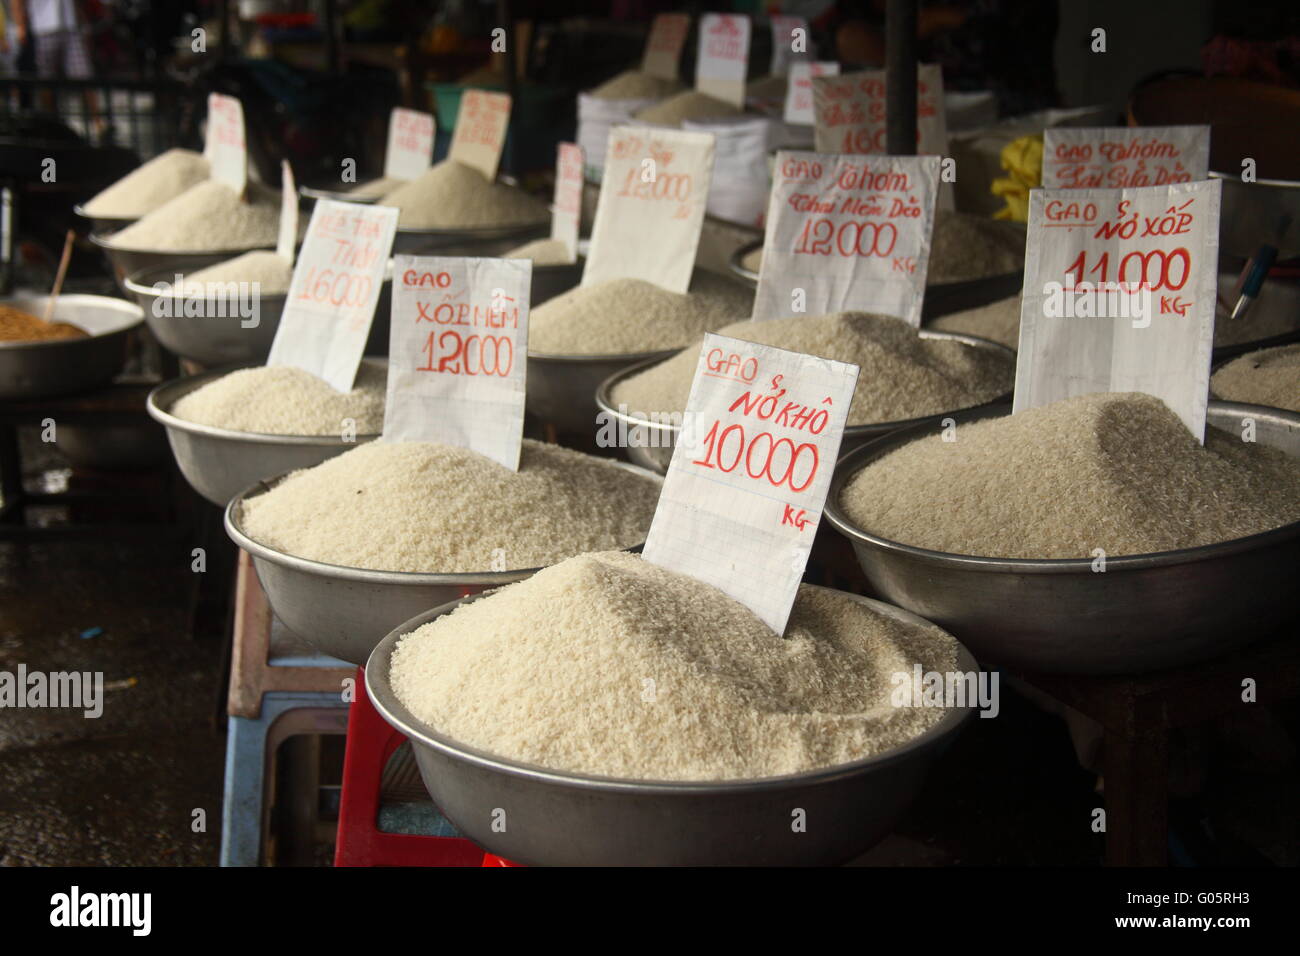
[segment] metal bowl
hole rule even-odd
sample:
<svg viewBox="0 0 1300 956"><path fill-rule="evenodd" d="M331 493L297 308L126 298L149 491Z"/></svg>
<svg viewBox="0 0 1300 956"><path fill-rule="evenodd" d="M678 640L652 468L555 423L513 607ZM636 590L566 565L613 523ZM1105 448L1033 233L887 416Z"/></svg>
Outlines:
<svg viewBox="0 0 1300 956"><path fill-rule="evenodd" d="M354 442L344 442L340 436L293 436L244 432L195 423L172 415L171 410L182 397L233 371L233 366L172 380L153 389L147 397L146 408L152 418L164 426L177 466L189 484L203 497L221 507L255 482L314 466L379 436L371 434L357 436Z"/></svg>
<svg viewBox="0 0 1300 956"><path fill-rule="evenodd" d="M123 368L127 355L127 341L131 332L144 322L138 305L113 297L79 294L59 295L52 318L79 326L91 334L86 338L40 341L0 342L0 399L42 398L82 391L108 382ZM48 296L20 296L3 299L0 303L38 316L44 316Z"/></svg>
<svg viewBox="0 0 1300 956"><path fill-rule="evenodd" d="M391 655L400 637L459 606L458 600L413 618L392 631L376 646L365 667L366 689L372 703L388 723L409 737L425 786L436 805L460 831L488 851L515 862L536 865L812 865L847 863L889 834L918 793L931 763L958 734L970 710L953 708L930 730L901 746L871 758L805 773L758 779L712 782L673 782L618 779L563 772L511 761L456 742L415 718L394 695L389 679ZM846 595L884 614L915 625L934 627L908 612L856 595ZM806 833L791 832L792 809L803 808L810 823ZM959 645L957 670L973 673L978 666L968 651ZM497 807L505 811L509 824L501 833L492 825Z"/></svg>
<svg viewBox="0 0 1300 956"><path fill-rule="evenodd" d="M1213 361L1217 363L1265 348L1300 342L1300 283L1271 277L1263 284L1259 295L1242 321L1246 323L1263 320L1273 334L1233 344L1216 344L1213 350ZM1218 277L1218 289L1225 298L1230 298L1241 264L1224 259ZM1231 324L1233 320L1218 314L1215 320L1216 330L1222 326ZM1289 324L1290 330L1276 330Z"/></svg>
<svg viewBox="0 0 1300 956"><path fill-rule="evenodd" d="M288 292L258 296L255 324L245 327L243 317L229 314L229 304L213 299L202 299L198 316L184 314L184 304L196 297L155 290L158 282L170 286L175 282L178 266L143 270L127 277L122 284L141 306L150 329L164 347L175 354L207 366L218 366L262 363L268 357L288 296ZM382 285L365 350L367 355L387 355L391 304L391 276ZM222 259L195 263L188 267L199 270ZM179 267L179 274L185 274L187 267Z"/></svg>
<svg viewBox="0 0 1300 956"><path fill-rule="evenodd" d="M616 373L630 367L656 363L673 355L678 349L638 353L607 355L563 355L528 353L526 407L528 412L561 431L578 435L594 435L598 427L598 410L593 397L602 383Z"/></svg>
<svg viewBox="0 0 1300 956"><path fill-rule="evenodd" d="M923 318L927 319L983 306L1021 292L1023 285L1023 272L1016 272L962 281L927 283L922 310ZM758 273L744 266L743 260L750 253L763 247L764 239L760 237L736 248L730 257L731 272L755 288L759 278Z"/></svg>
<svg viewBox="0 0 1300 956"><path fill-rule="evenodd" d="M924 434L921 427L883 437L844 456L838 464L825 507L826 519L851 541L859 563L874 592L949 629L988 662L1037 672L1088 675L1138 673L1199 662L1230 650L1295 619L1294 570L1300 560L1300 522L1230 542L1154 554L1108 557L1104 574L1091 571L1091 559L1007 559L950 554L893 542L860 529L841 509L838 498L847 482L863 467ZM1238 430L1245 417L1255 419L1257 440L1300 458L1300 416L1258 406L1210 401L1207 423L1226 430ZM1007 414L1006 408L969 411L954 416L960 424Z"/></svg>
<svg viewBox="0 0 1300 956"><path fill-rule="evenodd" d="M392 249L393 254L409 253L450 256L487 257L497 256L531 240L546 236L551 228L548 220L532 224L458 229L421 229L398 226Z"/></svg>
<svg viewBox="0 0 1300 956"><path fill-rule="evenodd" d="M92 232L101 236L105 236L122 229L137 221L139 217L99 217L93 216L86 211L83 205L78 204L73 207L74 214L90 223Z"/></svg>
<svg viewBox="0 0 1300 956"><path fill-rule="evenodd" d="M595 394L595 403L602 416L617 423L616 427L626 432L628 440L623 446L632 462L663 474L668 470L681 426L620 411L612 402L614 388L627 379L663 361L663 357L656 357L612 374L600 384ZM929 431L945 418L953 416L955 412L942 412L937 414L899 421L845 427L841 444L841 455L878 437L901 429L915 427ZM1004 345L971 335L922 329L918 333L922 338L954 340L975 348L1004 353L1014 370L1015 352ZM1009 392L971 409L984 408L1004 404L1012 398Z"/></svg>
<svg viewBox="0 0 1300 956"><path fill-rule="evenodd" d="M544 265L533 264L531 277L530 307L535 307L577 286L580 282L586 260L580 255L575 263Z"/></svg>
<svg viewBox="0 0 1300 956"><path fill-rule="evenodd" d="M448 573L390 572L339 566L297 557L257 543L242 531L242 502L271 490L288 476L283 474L268 481L258 481L228 501L225 513L225 529L237 545L249 553L273 611L288 629L329 656L362 665L384 633L417 614L459 598L527 578L539 568L498 572ZM659 481L659 475L618 462L624 469Z"/></svg>
<svg viewBox="0 0 1300 956"><path fill-rule="evenodd" d="M125 284L127 277L148 270L158 270L169 274L185 273L256 250L274 248L263 244L234 249L181 252L158 250L144 250L120 248L112 244L112 236L93 233L88 238L95 245L102 249L109 261L116 281L125 294L132 295Z"/></svg>
<svg viewBox="0 0 1300 956"><path fill-rule="evenodd" d="M366 197L357 197L345 190L334 190L300 185L298 189L300 197L315 200L320 199L370 205L375 204L380 197L376 196Z"/></svg>

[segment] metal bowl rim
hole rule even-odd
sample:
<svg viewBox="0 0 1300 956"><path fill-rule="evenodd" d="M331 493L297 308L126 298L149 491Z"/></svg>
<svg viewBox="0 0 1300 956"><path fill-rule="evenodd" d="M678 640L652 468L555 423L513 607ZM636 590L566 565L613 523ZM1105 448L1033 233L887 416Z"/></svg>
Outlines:
<svg viewBox="0 0 1300 956"><path fill-rule="evenodd" d="M87 237L92 243L111 252L122 252L130 254L185 257L202 256L234 256L253 251L274 250L274 244L261 243L237 248L185 250L143 249L116 245L109 241L115 233L105 236L92 232Z"/></svg>
<svg viewBox="0 0 1300 956"><path fill-rule="evenodd" d="M318 577L374 584L412 586L450 585L499 586L527 578L543 568L539 567L503 571L453 572L413 572L377 570L337 565L289 554L256 541L246 534L240 526L240 509L245 500L267 492L289 477L294 472L286 472L272 478L255 482L230 500L224 510L223 521L227 533L238 546L257 559L262 559L286 568ZM651 479L662 486L663 477L652 471L629 463L610 460L612 464L632 473ZM643 541L625 550L638 551L645 545Z"/></svg>
<svg viewBox="0 0 1300 956"><path fill-rule="evenodd" d="M527 356L529 362L589 364L613 362L640 363L651 361L660 361L682 350L682 348L629 353L597 354L576 354L544 353L528 351Z"/></svg>
<svg viewBox="0 0 1300 956"><path fill-rule="evenodd" d="M922 436L917 426L881 436L845 454L837 463L824 507L825 518L854 544L868 544L880 551L903 555L933 565L955 569L1047 574L1091 573L1092 558L1043 559L994 557L943 552L898 542L870 533L854 523L840 507L840 494L846 484L872 461ZM1141 571L1213 559L1252 550L1300 536L1299 520L1276 528L1243 537L1196 547L1143 554L1106 556L1106 571ZM1209 407L1248 414L1252 410L1294 418L1300 426L1300 416L1273 408L1212 400ZM996 417L997 407L962 410L960 423Z"/></svg>
<svg viewBox="0 0 1300 956"><path fill-rule="evenodd" d="M673 433L680 432L680 426L662 422L653 422L620 412L612 405L612 389L625 379L661 363L664 359L656 358L643 361L613 373L599 385L595 394L595 402L599 410L623 422L649 430L656 429ZM885 431L890 432L932 422L960 411L970 411L1009 403L1013 392L1007 392L985 402L955 410L947 410L919 417L891 422L879 422L845 426L844 437L857 438ZM1001 343L969 334L922 328L918 330L921 337L956 341L978 348L985 348L995 352L1005 352L1014 365L1015 351ZM686 350L673 351L674 356Z"/></svg>
<svg viewBox="0 0 1300 956"><path fill-rule="evenodd" d="M705 781L642 780L563 771L509 759L454 741L412 715L391 690L387 666L398 641L415 629L467 603L490 595L482 593L456 599L406 621L381 639L371 653L364 668L367 694L378 712L390 724L411 739L413 746L426 746L456 760L509 776L585 790L650 795L679 796L707 793L731 794L760 792L826 784L903 761L916 751L927 749L956 734L972 716L973 707L947 708L943 717L923 733L886 752L850 762L798 773L766 777ZM940 631L956 644L956 671L977 673L979 665L967 647L944 628L903 608L857 594L814 585L807 586L843 595L897 620Z"/></svg>
<svg viewBox="0 0 1300 956"><path fill-rule="evenodd" d="M1240 178L1240 170L1236 173L1226 173L1211 169L1207 174L1209 178L1215 178L1245 185L1261 185L1287 189L1300 189L1300 180L1290 180L1258 178L1251 183L1243 183Z"/></svg>
<svg viewBox="0 0 1300 956"><path fill-rule="evenodd" d="M140 220L141 216L131 217L97 215L89 213L85 208L84 204L78 203L72 207L73 213L81 218L92 221L109 222L132 223Z"/></svg>
<svg viewBox="0 0 1300 956"><path fill-rule="evenodd" d="M279 435L271 433L245 432L183 420L169 411L176 401L200 387L237 370L263 366L257 363L242 363L223 366L192 375L182 376L157 385L149 393L146 399L146 410L150 417L167 428L212 439L258 444L289 446L330 446L338 444L355 444L333 435ZM378 438L380 433L361 433L356 436L355 445Z"/></svg>
<svg viewBox="0 0 1300 956"><path fill-rule="evenodd" d="M88 334L82 338L0 342L0 352L13 352L55 347L74 348L84 347L91 342L101 342L117 336L122 336L137 328L145 322L144 310L136 303L114 296L105 296L86 293L71 293L58 296L60 301L74 304L87 299L95 300L95 304L105 304L112 309L137 313L134 319L121 327L102 332ZM0 297L0 302L7 302L24 297L11 295ZM30 297L36 299L49 298L43 294Z"/></svg>
<svg viewBox="0 0 1300 956"><path fill-rule="evenodd" d="M460 240L471 239L489 240L494 239L506 239L524 235L547 227L549 221L544 219L533 223L504 226L472 227L453 228L447 227L423 227L397 226L396 235L404 237L443 237Z"/></svg>
<svg viewBox="0 0 1300 956"><path fill-rule="evenodd" d="M198 299L208 302L215 301L212 297L177 292L174 287L162 293L150 285L145 285L141 280L147 275L171 270L166 267L155 267L139 270L122 279L123 286L134 295L151 297L155 299L187 300ZM287 300L289 292L288 290L279 293L263 294L258 295L258 301L262 303L273 303ZM210 268L209 265L201 268Z"/></svg>

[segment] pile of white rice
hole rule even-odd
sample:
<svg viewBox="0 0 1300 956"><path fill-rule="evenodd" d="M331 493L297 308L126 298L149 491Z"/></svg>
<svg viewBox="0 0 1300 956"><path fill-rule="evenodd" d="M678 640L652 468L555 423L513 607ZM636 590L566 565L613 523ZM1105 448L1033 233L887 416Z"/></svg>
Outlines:
<svg viewBox="0 0 1300 956"><path fill-rule="evenodd" d="M937 627L908 625L877 613L841 593L802 586L784 636L776 634L743 605L709 585L621 553L583 554L467 605L404 636L392 654L390 680L397 697L420 721L458 742L505 758L557 770L624 779L717 781L793 774L864 759L900 746L937 724L948 712L942 707L894 706L895 675L955 670L957 644Z"/></svg>
<svg viewBox="0 0 1300 956"><path fill-rule="evenodd" d="M1215 372L1211 380L1211 390L1213 395L1224 400L1262 405L1300 412L1300 345L1290 345L1248 353L1230 362Z"/></svg>
<svg viewBox="0 0 1300 956"><path fill-rule="evenodd" d="M859 471L845 486L840 503L855 524L883 538L932 550L968 555L1040 559L1089 558L1100 548L1110 557L1183 549L1236 539L1300 520L1300 463L1276 450L1209 427L1204 448L1161 400L1141 393L1097 393L1077 397L1003 417L957 426L955 441L943 441L939 433L910 442Z"/></svg>
<svg viewBox="0 0 1300 956"><path fill-rule="evenodd" d="M109 236L106 241L110 245L124 249L178 252L200 252L275 247L278 237L280 213L280 194L253 180L248 180L245 198L241 200L230 186L214 179L208 179L185 191L131 225Z"/></svg>
<svg viewBox="0 0 1300 956"><path fill-rule="evenodd" d="M928 327L938 330L962 333L989 339L1014 349L1018 348L1022 300L1020 295L1014 295L983 306L942 316L927 323Z"/></svg>
<svg viewBox="0 0 1300 956"><path fill-rule="evenodd" d="M904 420L982 404L1010 392L1014 381L1014 359L998 352L979 350L951 341L921 338L909 324L892 317L863 313L845 312L821 316L738 322L718 330L720 335L859 365L860 372L848 419L849 426ZM684 411L699 360L698 344L620 383L611 395L615 406L624 405L637 416Z"/></svg>
<svg viewBox="0 0 1300 956"><path fill-rule="evenodd" d="M682 90L682 83L675 78L663 78L636 70L629 70L621 73L590 91L588 95L601 100L662 100Z"/></svg>
<svg viewBox="0 0 1300 956"><path fill-rule="evenodd" d="M518 188L489 180L479 170L450 159L433 165L418 178L382 196L379 203L400 209L399 226L403 228L426 229L455 229L542 224L549 221L550 215L546 204Z"/></svg>
<svg viewBox="0 0 1300 956"><path fill-rule="evenodd" d="M572 289L533 309L529 321L529 352L536 354L587 355L628 354L681 348L707 331L712 331L752 311L752 291L740 284L702 270L695 272L688 294L678 294L639 279L615 279Z"/></svg>
<svg viewBox="0 0 1300 956"><path fill-rule="evenodd" d="M203 294L208 284L245 283L256 285L261 295L266 296L283 294L288 291L291 283L293 267L289 260L272 251L256 250L230 259L219 262L184 276L181 291L185 294Z"/></svg>
<svg viewBox="0 0 1300 956"><path fill-rule="evenodd" d="M209 177L211 168L201 153L178 148L167 151L146 162L86 202L83 207L85 213L93 217L132 219L141 218Z"/></svg>
<svg viewBox="0 0 1300 956"><path fill-rule="evenodd" d="M627 548L644 542L658 499L659 483L601 459L557 446L524 439L519 472L514 472L469 449L423 442L372 442L289 477L274 488L245 502L240 522L246 535L267 546L302 558L347 567L403 572L462 573L541 567L586 551Z"/></svg>
<svg viewBox="0 0 1300 956"><path fill-rule="evenodd" d="M511 258L530 259L537 266L572 264L574 260L569 256L568 247L562 240L550 238L543 238L528 242L505 253L503 258Z"/></svg>
<svg viewBox="0 0 1300 956"><path fill-rule="evenodd" d="M732 103L689 89L635 113L632 118L640 122L663 126L679 127L686 120L708 120L737 117L743 114L743 110Z"/></svg>
<svg viewBox="0 0 1300 956"><path fill-rule="evenodd" d="M382 433L386 393L386 364L364 361L360 364L352 391L341 393L310 372L287 366L259 367L235 370L181 397L169 411L175 417L198 424L242 432L282 435L318 436L343 434L348 422L354 423L347 430L360 437Z"/></svg>

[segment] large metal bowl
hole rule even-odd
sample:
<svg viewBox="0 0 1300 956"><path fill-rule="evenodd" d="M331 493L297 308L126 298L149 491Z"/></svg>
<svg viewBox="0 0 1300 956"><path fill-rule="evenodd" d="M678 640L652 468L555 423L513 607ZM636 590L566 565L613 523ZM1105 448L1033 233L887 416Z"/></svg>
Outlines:
<svg viewBox="0 0 1300 956"><path fill-rule="evenodd" d="M1221 314L1216 315L1215 323L1216 331L1236 321L1246 322L1248 327L1253 322L1265 322L1271 334L1262 334L1256 329L1256 338L1231 344L1215 344L1212 360L1216 363L1265 348L1300 342L1300 282L1270 276L1263 285L1258 296L1244 319L1233 320ZM1222 262L1218 278L1218 290L1225 299L1230 299L1241 265L1226 259Z"/></svg>
<svg viewBox="0 0 1300 956"><path fill-rule="evenodd" d="M340 435L294 436L243 432L200 424L178 418L170 413L175 403L186 395L234 370L229 367L172 380L150 391L146 404L149 415L164 426L177 466L189 484L203 497L221 507L255 482L316 465L377 437L373 434L359 435L351 442L345 442Z"/></svg>
<svg viewBox="0 0 1300 956"><path fill-rule="evenodd" d="M986 661L1036 672L1089 675L1138 673L1194 663L1225 653L1296 619L1295 569L1300 558L1300 523L1220 544L1153 554L1107 557L1105 573L1093 572L1091 559L1044 560L991 558L943 553L884 539L857 526L840 507L839 498L846 483L867 464L927 433L922 427L883 437L844 456L838 464L825 507L826 519L851 541L859 563L874 592L949 629ZM1246 417L1255 419L1257 440L1300 458L1300 416L1258 406L1211 401L1208 424L1235 432ZM1008 408L970 411L954 415L959 424L1008 414Z"/></svg>
<svg viewBox="0 0 1300 956"><path fill-rule="evenodd" d="M124 293L132 295L125 283L127 277L149 270L158 270L165 273L182 274L253 251L272 248L262 244L233 249L180 252L160 250L143 250L122 248L112 244L112 236L93 233L88 238L95 245L102 249L109 261L115 279Z"/></svg>
<svg viewBox="0 0 1300 956"><path fill-rule="evenodd" d="M540 265L534 263L531 275L530 307L535 307L577 286L580 282L586 260L580 255L575 263Z"/></svg>
<svg viewBox="0 0 1300 956"><path fill-rule="evenodd" d="M41 398L78 392L106 383L122 370L127 356L127 342L130 332L143 324L142 310L135 304L113 297L79 294L59 295L53 314L54 320L72 323L90 333L86 338L40 341L0 342L0 399ZM1 304L43 317L49 296L20 296L0 300Z"/></svg>
<svg viewBox="0 0 1300 956"><path fill-rule="evenodd" d="M612 374L600 384L595 394L595 402L603 421L612 421L616 429L628 438L623 446L631 462L666 474L681 428L661 413L659 422L645 416L655 412L639 413L621 411L612 401L613 390L625 380L663 361L663 357L656 357ZM954 412L942 412L937 414L899 421L845 427L841 444L841 455L878 437L901 429L914 427L930 430ZM1005 354L1014 371L1015 351L1005 346L979 337L935 330L921 329L918 334L923 338L952 340L983 350ZM983 408L1004 404L1011 398L1010 392L971 408Z"/></svg>
<svg viewBox="0 0 1300 956"><path fill-rule="evenodd" d="M956 312L980 307L1021 292L1023 285L1023 271L961 281L926 283L922 312L923 320ZM753 287L757 286L759 276L757 272L744 266L743 260L752 252L762 248L765 239L761 237L744 244L733 251L729 263L732 273Z"/></svg>
<svg viewBox="0 0 1300 956"><path fill-rule="evenodd" d="M322 199L369 205L375 204L380 196L361 197L353 196L349 191L328 189L303 185L299 185L298 192L300 197L315 200Z"/></svg>
<svg viewBox="0 0 1300 956"><path fill-rule="evenodd" d="M422 229L398 226L392 249L393 255L401 253L474 257L495 257L529 241L546 236L551 228L548 220L534 224L460 229Z"/></svg>
<svg viewBox="0 0 1300 956"><path fill-rule="evenodd" d="M297 557L257 543L242 530L242 502L271 490L288 476L282 475L267 481L259 481L229 500L225 513L225 529L238 546L249 553L271 607L287 628L327 655L361 665L385 633L415 615L453 600L527 578L540 569L451 574L379 571L339 566ZM621 467L657 481L660 476L620 462Z"/></svg>
<svg viewBox="0 0 1300 956"><path fill-rule="evenodd" d="M150 329L165 348L177 355L210 367L217 366L262 363L268 357L287 299L288 292L258 296L256 311L256 323L245 327L245 320L238 315L231 315L229 305L215 299L200 299L199 315L185 315L185 304L194 296L156 291L157 283L171 288L178 272L171 266L144 270L127 277L122 284L141 306ZM388 350L391 304L391 278L387 278L381 288L365 351L369 355L386 355ZM201 269L222 259L209 262L195 262L188 269ZM188 268L179 268L179 274L184 275Z"/></svg>
<svg viewBox="0 0 1300 956"><path fill-rule="evenodd" d="M930 765L957 734L970 712L964 708L950 710L933 728L903 745L878 756L812 772L759 779L713 782L672 782L617 779L562 772L507 760L456 742L414 717L393 694L389 678L391 656L399 638L460 605L457 600L407 621L387 635L373 651L365 668L367 694L385 721L409 737L427 790L443 814L465 835L490 852L516 862L535 865L819 865L845 863L860 855L893 829L919 791ZM880 612L917 626L934 627L910 613L860 596L847 595ZM968 651L959 645L957 670L974 673L978 666ZM795 807L806 811L807 832L793 832L790 818ZM500 833L493 823L504 810L508 824Z"/></svg>
<svg viewBox="0 0 1300 956"><path fill-rule="evenodd" d="M559 355L528 352L526 408L528 412L561 431L579 435L594 435L598 427L597 419L598 411L594 397L601 383L616 373L629 367L655 363L669 357L679 351L675 349L637 353L606 355Z"/></svg>

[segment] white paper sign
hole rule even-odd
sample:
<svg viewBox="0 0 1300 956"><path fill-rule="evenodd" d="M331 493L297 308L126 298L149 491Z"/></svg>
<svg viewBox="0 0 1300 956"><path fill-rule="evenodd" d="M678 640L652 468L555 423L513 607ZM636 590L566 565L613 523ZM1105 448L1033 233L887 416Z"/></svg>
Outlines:
<svg viewBox="0 0 1300 956"><path fill-rule="evenodd" d="M609 139L603 184L599 194L590 245L582 279L583 286L618 278L639 278L679 294L687 292L699 241L713 166L715 139L711 134L645 127L615 126Z"/></svg>
<svg viewBox="0 0 1300 956"><path fill-rule="evenodd" d="M391 111L388 130L383 177L409 181L416 179L428 169L432 162L435 130L434 117L428 113L397 107Z"/></svg>
<svg viewBox="0 0 1300 956"><path fill-rule="evenodd" d="M711 334L705 336L684 420L643 552L645 560L707 582L745 604L777 633L783 633L819 522L859 371L857 366Z"/></svg>
<svg viewBox="0 0 1300 956"><path fill-rule="evenodd" d="M373 318L395 232L399 210L393 207L366 205L319 199L315 204L267 364L299 367L321 378L339 392L351 390Z"/></svg>
<svg viewBox="0 0 1300 956"><path fill-rule="evenodd" d="M511 108L511 97L507 94L469 88L462 94L448 157L479 170L490 180L495 179L505 139Z"/></svg>
<svg viewBox="0 0 1300 956"><path fill-rule="evenodd" d="M678 74L680 56L690 25L690 15L677 13L666 13L655 16L643 53L642 72L666 79L675 79Z"/></svg>
<svg viewBox="0 0 1300 956"><path fill-rule="evenodd" d="M818 152L872 154L886 152L886 72L882 69L813 79L815 131L815 145ZM948 150L941 67L937 64L922 64L918 66L917 123L917 153L923 155L944 155Z"/></svg>
<svg viewBox="0 0 1300 956"><path fill-rule="evenodd" d="M803 61L791 63L784 112L784 122L792 124L810 126L814 124L813 85L813 78L821 76L837 76L840 71L840 64L834 61L814 62Z"/></svg>
<svg viewBox="0 0 1300 956"><path fill-rule="evenodd" d="M208 161L212 177L228 185L242 196L247 185L247 152L244 117L241 102L236 98L212 92L208 98L208 112L204 156Z"/></svg>
<svg viewBox="0 0 1300 956"><path fill-rule="evenodd" d="M786 15L773 15L771 19L772 39L772 53L770 74L775 76L786 75L791 72L792 65L797 62L810 59L812 55L811 44L807 22L803 17Z"/></svg>
<svg viewBox="0 0 1300 956"><path fill-rule="evenodd" d="M1118 190L1033 190L1030 195L1027 252L1014 403L1016 412L1080 394L1111 391L1141 391L1162 399L1203 442L1216 300L1218 230L1221 180L1205 180L1187 184Z"/></svg>
<svg viewBox="0 0 1300 956"><path fill-rule="evenodd" d="M276 251L279 256L286 259L292 266L297 239L299 204L296 186L291 166L287 160L282 160L281 209Z"/></svg>
<svg viewBox="0 0 1300 956"><path fill-rule="evenodd" d="M1170 126L1166 127L1048 128L1044 133L1042 180L1044 188L1136 188L1202 180L1208 176L1210 126Z"/></svg>
<svg viewBox="0 0 1300 956"><path fill-rule="evenodd" d="M751 23L748 16L737 14L706 14L701 20L695 85L698 90L714 97L744 107L745 85L751 29Z"/></svg>
<svg viewBox="0 0 1300 956"><path fill-rule="evenodd" d="M530 260L407 256L394 256L394 285L383 441L429 441L469 448L513 470L518 470L523 429L529 302L532 264Z"/></svg>
<svg viewBox="0 0 1300 956"><path fill-rule="evenodd" d="M553 202L551 238L565 242L570 262L575 262L579 235L584 177L584 158L582 148L575 143L559 143L557 149L556 181Z"/></svg>
<svg viewBox="0 0 1300 956"><path fill-rule="evenodd" d="M861 310L896 316L919 328L931 242L940 163L939 157L858 156L782 151L776 157L758 287L753 310L754 319L774 319L800 314L817 315L846 310Z"/></svg>

